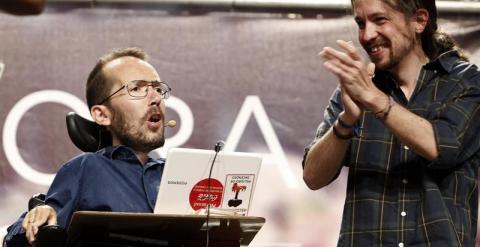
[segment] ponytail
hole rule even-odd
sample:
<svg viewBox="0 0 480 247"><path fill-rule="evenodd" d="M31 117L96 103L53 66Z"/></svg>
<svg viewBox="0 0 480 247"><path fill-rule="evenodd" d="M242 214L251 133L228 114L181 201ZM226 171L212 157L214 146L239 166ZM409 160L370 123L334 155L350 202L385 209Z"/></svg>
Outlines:
<svg viewBox="0 0 480 247"><path fill-rule="evenodd" d="M443 32L438 31L437 18L437 12L435 0L421 0L417 2L417 5L414 11L419 8L423 8L427 10L429 14L429 18L428 23L424 31L421 36L422 46L424 51L430 60L434 60L439 56L444 53L451 50L456 50L462 60L469 61L464 51L459 47L454 39L449 35Z"/></svg>
<svg viewBox="0 0 480 247"><path fill-rule="evenodd" d="M465 61L468 61L468 58L463 49L459 47L454 39L449 35L443 32L436 31L432 34L428 34L426 31L422 35L422 47L427 56L432 60L435 59L442 54L448 51L453 50L457 51L460 58Z"/></svg>

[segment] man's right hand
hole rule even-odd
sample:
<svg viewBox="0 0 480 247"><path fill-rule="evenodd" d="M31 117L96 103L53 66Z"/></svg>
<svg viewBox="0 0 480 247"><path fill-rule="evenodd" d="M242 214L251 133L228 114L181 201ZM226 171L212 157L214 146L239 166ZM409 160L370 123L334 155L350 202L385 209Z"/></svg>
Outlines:
<svg viewBox="0 0 480 247"><path fill-rule="evenodd" d="M342 86L341 87L341 91L342 101L344 108L345 114L343 114L345 118L346 119L341 119L347 122L348 124L352 124L356 121L358 120L364 109L364 106L361 105L357 102L352 99L346 90L347 89ZM374 77L373 76L375 72L375 66L372 62L367 65L367 72L370 77Z"/></svg>
<svg viewBox="0 0 480 247"><path fill-rule="evenodd" d="M35 240L38 232L39 227L45 224L49 225L53 225L57 224L57 215L54 209L47 205L41 205L43 206L38 206L28 212L25 217L23 221L22 226L26 233L26 238L31 245Z"/></svg>

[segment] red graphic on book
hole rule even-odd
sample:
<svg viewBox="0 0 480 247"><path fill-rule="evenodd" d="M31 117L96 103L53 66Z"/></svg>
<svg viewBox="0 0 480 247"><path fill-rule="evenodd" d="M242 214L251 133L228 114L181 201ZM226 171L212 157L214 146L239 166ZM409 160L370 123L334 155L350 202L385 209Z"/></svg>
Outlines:
<svg viewBox="0 0 480 247"><path fill-rule="evenodd" d="M238 183L234 183L232 187L232 192L235 192L235 198L229 200L228 202L228 206L231 207L236 207L242 204L242 200L238 198L240 191L245 191L247 187L248 186L242 185L238 185Z"/></svg>
<svg viewBox="0 0 480 247"><path fill-rule="evenodd" d="M190 205L193 210L198 210L203 208L207 208L208 202L210 201L210 207L218 207L221 205L223 193L223 185L219 180L215 179L210 179L210 193L209 190L208 179L203 179L194 185L190 193L189 198ZM210 194L210 200L208 200Z"/></svg>
<svg viewBox="0 0 480 247"><path fill-rule="evenodd" d="M239 186L238 183L234 183L232 187L232 191L238 193L240 191L245 191L247 187L248 186L243 185Z"/></svg>

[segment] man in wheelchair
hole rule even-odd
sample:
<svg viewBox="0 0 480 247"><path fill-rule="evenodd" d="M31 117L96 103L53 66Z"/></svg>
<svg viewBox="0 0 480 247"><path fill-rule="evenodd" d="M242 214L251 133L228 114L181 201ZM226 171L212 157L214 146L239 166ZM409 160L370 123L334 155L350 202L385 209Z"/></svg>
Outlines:
<svg viewBox="0 0 480 247"><path fill-rule="evenodd" d="M8 247L34 244L40 227L44 225L56 225L66 228L74 212L81 210L125 212L153 212L164 164L164 159L153 159L147 155L151 151L164 145L164 126L165 100L169 97L171 89L160 77L154 67L147 62L147 54L138 48L126 48L115 50L101 57L89 75L86 85L86 99L92 117L98 129L99 140L98 145L93 151L84 153L70 160L60 168L46 195L44 205L37 206L25 213L10 227L4 241Z"/></svg>

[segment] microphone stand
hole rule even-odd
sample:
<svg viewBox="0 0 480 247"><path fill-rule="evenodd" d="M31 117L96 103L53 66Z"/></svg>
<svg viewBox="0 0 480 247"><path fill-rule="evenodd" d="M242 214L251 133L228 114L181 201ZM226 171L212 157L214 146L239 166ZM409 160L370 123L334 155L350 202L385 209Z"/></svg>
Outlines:
<svg viewBox="0 0 480 247"><path fill-rule="evenodd" d="M207 229L206 234L206 247L210 247L210 230L209 226L210 214L211 194L211 176L216 158L218 154L222 149L224 145L224 142L220 140L215 145L214 150L215 152L211 165L208 178L208 190L207 195L208 193L207 206L207 210L206 225Z"/></svg>

